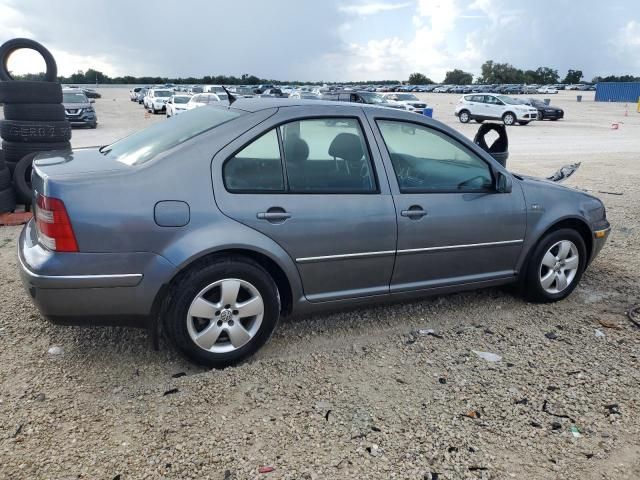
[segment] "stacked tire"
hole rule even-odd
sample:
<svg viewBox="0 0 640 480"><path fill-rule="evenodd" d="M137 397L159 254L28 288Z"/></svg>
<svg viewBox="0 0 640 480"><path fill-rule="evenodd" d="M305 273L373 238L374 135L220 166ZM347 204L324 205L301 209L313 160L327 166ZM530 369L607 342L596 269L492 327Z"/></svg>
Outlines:
<svg viewBox="0 0 640 480"><path fill-rule="evenodd" d="M31 204L31 172L33 159L38 152L53 150L70 150L71 128L70 124L66 119L61 85L55 81L57 74L57 68L54 58L48 50L38 43L28 39L12 39L0 46L0 104L4 104L4 120L0 121L0 136L2 140L2 155L4 159L0 161L0 212L12 211L15 207L16 200L27 205ZM14 81L7 67L9 56L15 51L22 48L32 49L41 54L47 66L47 70L44 81Z"/></svg>

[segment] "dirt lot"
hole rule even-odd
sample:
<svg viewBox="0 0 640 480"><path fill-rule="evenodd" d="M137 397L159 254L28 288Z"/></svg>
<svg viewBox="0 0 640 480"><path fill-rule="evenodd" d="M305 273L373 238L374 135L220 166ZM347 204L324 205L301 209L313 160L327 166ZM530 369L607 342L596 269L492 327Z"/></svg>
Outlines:
<svg viewBox="0 0 640 480"><path fill-rule="evenodd" d="M624 104L595 104L590 92L583 103L575 103L575 92L562 92L551 99L566 110L566 119L509 128L512 171L543 176L570 162L584 162L568 184L595 192L605 201L614 233L570 299L554 305L530 305L500 288L282 322L273 339L257 356L241 366L223 371L205 371L189 364L166 347L154 352L145 332L126 329L57 327L44 322L24 292L17 273L15 245L20 228L0 228L0 276L4 291L0 315L0 479L139 479L143 478L286 479L504 479L640 479L640 331L623 314L630 305L640 303L640 161L640 116L631 105L626 118ZM103 144L164 118L146 118L141 106L130 102L124 89L102 89L103 98L96 103L100 124L97 130L74 130L74 146ZM435 109L435 117L473 137L477 124L460 125L452 113L458 95L426 94L426 99ZM491 364L472 351L499 353L503 360ZM434 328L438 336L411 333L423 328ZM47 353L52 345L64 349L58 356ZM272 473L259 473L259 467L274 467ZM611 122L621 122L619 129L611 130Z"/></svg>

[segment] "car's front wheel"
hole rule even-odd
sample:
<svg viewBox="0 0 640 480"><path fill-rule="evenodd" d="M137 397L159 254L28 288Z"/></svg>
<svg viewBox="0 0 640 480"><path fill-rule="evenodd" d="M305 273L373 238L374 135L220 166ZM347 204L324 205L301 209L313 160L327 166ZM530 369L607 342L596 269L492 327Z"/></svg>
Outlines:
<svg viewBox="0 0 640 480"><path fill-rule="evenodd" d="M561 300L571 294L579 282L586 265L587 256L585 243L582 237L577 231L570 229L562 229L551 232L543 237L535 248L528 262L524 282L524 293L528 299L538 302L551 302Z"/></svg>
<svg viewBox="0 0 640 480"><path fill-rule="evenodd" d="M279 297L277 287L268 272L260 265L246 258L234 257L226 259L219 259L199 268L188 271L172 289L169 307L165 317L165 328L170 338L181 352L195 362L216 368L223 368L239 362L254 354L269 339L279 320Z"/></svg>
<svg viewBox="0 0 640 480"><path fill-rule="evenodd" d="M514 114L510 112L508 112L503 115L502 119L504 124L508 126L512 125L516 122L516 118Z"/></svg>
<svg viewBox="0 0 640 480"><path fill-rule="evenodd" d="M469 111L465 110L461 110L459 114L459 121L462 123L467 123L470 121L471 117Z"/></svg>

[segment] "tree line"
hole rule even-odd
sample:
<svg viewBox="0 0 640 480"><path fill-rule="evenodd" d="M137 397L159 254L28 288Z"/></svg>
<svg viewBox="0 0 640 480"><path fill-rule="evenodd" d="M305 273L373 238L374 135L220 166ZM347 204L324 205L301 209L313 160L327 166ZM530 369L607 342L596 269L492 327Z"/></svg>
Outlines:
<svg viewBox="0 0 640 480"><path fill-rule="evenodd" d="M222 75L209 75L201 77L191 77L177 78L154 76L144 76L140 77L128 76L111 77L94 69L89 69L85 71L79 71L67 77L58 77L58 82L66 84L164 84L168 83L177 84L257 85L264 84L285 85L283 84L312 85L325 82L315 82L287 81L261 78L250 74L243 74L239 77ZM534 70L522 70L508 63L497 63L492 60L488 60L481 65L481 74L475 78L475 84L554 84L558 83L575 84L583 81L583 71L576 69L569 69L562 80L557 70L549 67L539 67ZM446 72L443 84L468 85L474 83L474 78L472 74L459 69L454 69ZM616 76L610 75L603 77L599 76L592 78L592 83L605 82L640 82L640 77L629 75ZM403 82L397 80L373 80L354 82L338 82L344 85L395 85ZM423 74L415 72L410 75L407 83L414 85L424 85L437 83ZM14 76L17 80L41 80L45 77L43 73Z"/></svg>
<svg viewBox="0 0 640 480"><path fill-rule="evenodd" d="M561 83L566 84L576 84L583 81L583 71L576 69L569 69L562 79L557 69L548 67L539 67L534 70L526 70L520 69L508 63L497 63L492 60L488 60L481 65L481 73L475 80L475 84L541 84L545 85ZM446 72L443 84L468 85L474 83L473 74L457 69ZM618 76L610 75L605 77L597 76L592 79L591 83L606 82L640 82L640 78L632 75L626 75ZM408 83L413 85L434 84L431 79L420 73L414 73L409 76Z"/></svg>

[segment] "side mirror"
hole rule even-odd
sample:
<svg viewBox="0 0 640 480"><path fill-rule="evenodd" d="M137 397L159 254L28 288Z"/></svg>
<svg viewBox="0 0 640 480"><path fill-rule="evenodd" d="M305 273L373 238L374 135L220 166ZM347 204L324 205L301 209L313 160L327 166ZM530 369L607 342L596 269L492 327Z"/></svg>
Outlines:
<svg viewBox="0 0 640 480"><path fill-rule="evenodd" d="M497 182L496 189L498 193L512 193L512 180L511 176L503 172L498 172L497 177Z"/></svg>
<svg viewBox="0 0 640 480"><path fill-rule="evenodd" d="M95 99L89 99L89 103L93 104L94 102L95 104Z"/></svg>

